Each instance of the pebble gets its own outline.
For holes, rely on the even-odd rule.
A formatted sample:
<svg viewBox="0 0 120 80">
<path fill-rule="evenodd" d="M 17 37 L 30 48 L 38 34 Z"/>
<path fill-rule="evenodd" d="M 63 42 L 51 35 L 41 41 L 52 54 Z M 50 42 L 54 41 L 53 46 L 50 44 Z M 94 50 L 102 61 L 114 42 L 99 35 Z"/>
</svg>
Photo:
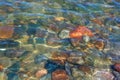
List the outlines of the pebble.
<svg viewBox="0 0 120 80">
<path fill-rule="evenodd" d="M 24 54 L 28 52 L 23 49 L 19 49 L 21 48 L 17 49 L 8 49 L 4 51 L 4 56 L 8 57 L 9 58 L 16 58 L 14 57 L 19 58 L 24 55 L 25 56 L 27 54 Z"/>
<path fill-rule="evenodd" d="M 4 68 L 3 65 L 0 64 L 0 72 L 3 71 Z"/>
<path fill-rule="evenodd" d="M 20 26 L 21 27 L 14 27 L 14 31 L 13 36 L 14 39 L 18 39 L 22 37 L 25 33 L 25 29 L 24 28 Z"/>
<path fill-rule="evenodd" d="M 4 56 L 11 58 L 12 58 L 16 57 L 17 51 L 14 49 L 8 49 L 4 52 Z"/>
<path fill-rule="evenodd" d="M 20 62 L 17 62 L 13 64 L 9 67 L 8 66 L 8 71 L 17 72 L 19 71 L 20 67 Z"/>
<path fill-rule="evenodd" d="M 93 79 L 96 80 L 113 80 L 114 76 L 112 75 L 113 74 L 108 71 L 104 70 L 99 70 L 95 72 Z"/>
<path fill-rule="evenodd" d="M 61 64 L 64 64 L 68 57 L 68 55 L 67 54 L 63 52 L 59 53 L 60 52 L 54 52 L 52 55 L 51 59 Z"/>
<path fill-rule="evenodd" d="M 79 80 L 83 79 L 84 75 L 85 75 L 84 72 L 81 71 L 77 68 L 71 68 L 72 70 L 72 74 L 74 78 L 74 80 Z"/>
<path fill-rule="evenodd" d="M 118 72 L 120 72 L 120 63 L 115 63 L 114 65 L 114 69 Z"/>
<path fill-rule="evenodd" d="M 35 36 L 36 35 L 36 31 L 37 29 L 33 27 L 29 27 L 27 31 L 27 33 L 29 36 L 34 35 Z"/>
<path fill-rule="evenodd" d="M 49 73 L 44 76 L 39 79 L 41 80 L 51 80 L 51 74 Z"/>
<path fill-rule="evenodd" d="M 52 80 L 70 80 L 66 72 L 66 71 L 58 69 L 59 70 L 54 71 L 52 74 Z"/>
<path fill-rule="evenodd" d="M 73 77 L 71 67 L 67 61 L 65 64 L 65 70 L 71 80 L 73 80 Z"/>
<path fill-rule="evenodd" d="M 43 76 L 47 74 L 47 70 L 45 69 L 40 69 L 42 70 L 38 70 L 35 74 L 35 75 L 37 78 L 41 78 Z"/>
<path fill-rule="evenodd" d="M 116 71 L 112 71 L 112 73 L 114 76 L 114 80 L 120 80 L 120 73 Z"/>
<path fill-rule="evenodd" d="M 70 32 L 69 34 L 70 38 L 75 38 L 80 39 L 84 36 L 86 36 L 93 37 L 94 35 L 91 30 L 84 26 L 78 26 L 78 27 L 71 31 Z"/>
<path fill-rule="evenodd" d="M 3 39 L 7 39 L 12 38 L 14 31 L 14 27 L 5 26 L 1 26 L 3 27 L 0 27 L 0 38 Z"/>
<path fill-rule="evenodd" d="M 83 53 L 79 52 L 76 52 L 74 51 L 70 53 L 68 58 L 67 59 L 68 62 L 75 64 L 84 64 L 84 61 L 82 57 Z"/>
<path fill-rule="evenodd" d="M 69 38 L 69 32 L 71 31 L 67 30 L 61 30 L 58 35 L 58 37 L 62 39 Z"/>
<path fill-rule="evenodd" d="M 19 42 L 12 40 L 0 40 L 0 48 L 8 48 L 17 47 L 21 44 Z"/>
<path fill-rule="evenodd" d="M 41 54 L 37 55 L 36 55 L 34 59 L 34 63 L 39 64 L 42 62 L 49 60 L 48 59 L 45 55 Z"/>
<path fill-rule="evenodd" d="M 64 66 L 61 65 L 53 61 L 48 60 L 45 65 L 44 68 L 47 69 L 48 73 L 52 73 L 54 71 L 58 69 L 64 69 Z"/>
<path fill-rule="evenodd" d="M 16 74 L 18 73 L 11 72 L 7 73 L 7 75 L 8 79 L 6 80 L 19 80 L 19 76 Z"/>
<path fill-rule="evenodd" d="M 77 68 L 86 74 L 87 73 L 88 74 L 92 74 L 92 68 L 91 67 L 82 65 L 83 66 L 80 66 Z"/>
<path fill-rule="evenodd" d="M 95 47 L 99 50 L 103 50 L 105 46 L 105 44 L 104 40 L 98 40 L 94 42 Z"/>
<path fill-rule="evenodd" d="M 43 30 L 39 28 L 36 30 L 36 37 L 41 38 L 45 38 L 46 34 L 47 36 L 47 31 L 45 30 Z"/>
</svg>

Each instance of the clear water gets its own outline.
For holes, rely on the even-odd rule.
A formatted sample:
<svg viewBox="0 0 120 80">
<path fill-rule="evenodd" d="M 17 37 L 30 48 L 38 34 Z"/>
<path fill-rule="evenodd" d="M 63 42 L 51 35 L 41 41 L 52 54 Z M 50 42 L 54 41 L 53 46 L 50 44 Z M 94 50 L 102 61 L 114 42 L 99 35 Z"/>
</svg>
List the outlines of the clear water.
<svg viewBox="0 0 120 80">
<path fill-rule="evenodd" d="M 120 4 L 120 0 L 0 0 L 0 80 L 119 80 L 120 64 L 120 48 L 119 50 L 120 44 Z M 83 35 L 85 32 L 81 30 L 81 32 L 83 36 L 79 36 L 79 38 L 74 38 L 69 35 L 71 31 L 75 31 L 79 26 L 83 26 L 90 30 L 94 36 L 92 37 Z M 115 67 L 115 63 L 117 63 L 119 67 Z"/>
</svg>

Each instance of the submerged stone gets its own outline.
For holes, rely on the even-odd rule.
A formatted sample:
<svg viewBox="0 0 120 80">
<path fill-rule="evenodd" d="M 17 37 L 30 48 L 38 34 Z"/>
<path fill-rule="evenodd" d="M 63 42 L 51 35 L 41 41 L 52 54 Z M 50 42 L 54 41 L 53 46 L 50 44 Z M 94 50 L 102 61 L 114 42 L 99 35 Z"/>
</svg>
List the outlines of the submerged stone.
<svg viewBox="0 0 120 80">
<path fill-rule="evenodd" d="M 20 67 L 20 62 L 17 62 L 15 63 L 9 67 L 8 66 L 8 71 L 17 72 L 19 71 Z"/>
<path fill-rule="evenodd" d="M 36 31 L 36 37 L 43 38 L 47 35 L 47 31 L 43 30 L 42 30 L 38 28 Z"/>
<path fill-rule="evenodd" d="M 41 54 L 40 55 L 36 55 L 34 59 L 34 63 L 39 64 L 42 62 L 49 60 L 48 59 L 45 55 Z"/>
<path fill-rule="evenodd" d="M 11 72 L 7 74 L 8 79 L 6 80 L 20 80 L 17 74 L 18 73 Z"/>
<path fill-rule="evenodd" d="M 30 37 L 30 35 L 35 35 L 36 34 L 36 30 L 38 30 L 34 27 L 29 27 L 27 31 L 27 33 Z"/>
<path fill-rule="evenodd" d="M 51 74 L 49 72 L 48 74 L 40 78 L 40 80 L 51 80 Z"/>
<path fill-rule="evenodd" d="M 59 53 L 60 52 L 54 52 L 51 57 L 52 60 L 60 64 L 64 64 L 68 57 L 68 55 L 67 54 L 63 52 Z"/>
<path fill-rule="evenodd" d="M 3 71 L 4 68 L 3 65 L 0 64 L 0 72 Z"/>
<path fill-rule="evenodd" d="M 14 49 L 9 49 L 5 51 L 4 54 L 6 57 L 12 58 L 16 57 L 17 51 Z"/>
<path fill-rule="evenodd" d="M 117 63 L 113 65 L 113 69 L 117 71 L 118 72 L 120 72 L 120 63 Z"/>
<path fill-rule="evenodd" d="M 23 49 L 8 49 L 4 51 L 4 56 L 11 58 L 13 58 L 18 57 L 16 58 L 22 57 L 26 55 L 25 52 L 28 52 Z"/>
<path fill-rule="evenodd" d="M 35 74 L 35 75 L 37 78 L 41 78 L 43 76 L 47 74 L 47 70 L 45 69 L 40 69 L 42 70 L 38 70 Z"/>
<path fill-rule="evenodd" d="M 109 71 L 105 70 L 99 70 L 97 71 L 96 71 L 93 77 L 94 80 L 113 80 L 114 78 L 114 77 Z"/>
<path fill-rule="evenodd" d="M 14 31 L 14 27 L 7 26 L 3 26 L 1 27 L 0 28 L 0 37 L 1 39 L 5 39 L 12 38 Z"/>
<path fill-rule="evenodd" d="M 61 70 L 59 69 L 57 70 L 52 73 L 52 80 L 69 80 L 69 78 L 65 70 Z"/>
<path fill-rule="evenodd" d="M 15 27 L 14 29 L 13 38 L 17 39 L 22 37 L 25 33 L 25 29 L 24 28 L 20 26 L 21 27 Z"/>
<path fill-rule="evenodd" d="M 48 70 L 48 73 L 50 73 L 58 69 L 64 69 L 64 66 L 58 64 L 52 61 L 48 60 L 45 65 L 44 67 Z"/>
<path fill-rule="evenodd" d="M 114 76 L 114 80 L 120 80 L 120 73 L 116 71 L 112 71 L 112 73 Z"/>
<path fill-rule="evenodd" d="M 12 40 L 0 40 L 0 48 L 9 48 L 14 47 L 18 47 L 20 43 L 16 41 Z"/>
</svg>

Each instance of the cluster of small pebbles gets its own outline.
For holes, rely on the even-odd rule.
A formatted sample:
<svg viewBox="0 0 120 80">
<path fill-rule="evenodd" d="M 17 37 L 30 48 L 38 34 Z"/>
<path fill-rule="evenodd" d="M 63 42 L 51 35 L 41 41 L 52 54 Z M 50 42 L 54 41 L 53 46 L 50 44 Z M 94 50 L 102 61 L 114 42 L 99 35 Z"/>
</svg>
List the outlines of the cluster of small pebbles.
<svg viewBox="0 0 120 80">
<path fill-rule="evenodd" d="M 119 0 L 74 0 L 18 0 L 0 0 L 0 80 L 120 80 L 120 35 L 120 13 L 119 7 L 120 9 L 120 4 Z"/>
</svg>

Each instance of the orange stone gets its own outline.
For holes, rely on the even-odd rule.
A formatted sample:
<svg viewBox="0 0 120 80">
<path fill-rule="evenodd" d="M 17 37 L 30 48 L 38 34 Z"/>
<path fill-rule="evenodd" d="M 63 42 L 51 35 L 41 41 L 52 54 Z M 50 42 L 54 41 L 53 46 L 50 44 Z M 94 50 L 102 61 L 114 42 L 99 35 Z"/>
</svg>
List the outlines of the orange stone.
<svg viewBox="0 0 120 80">
<path fill-rule="evenodd" d="M 52 74 L 52 80 L 69 80 L 69 78 L 65 70 L 59 70 L 61 69 L 54 71 Z"/>
<path fill-rule="evenodd" d="M 106 44 L 102 41 L 96 41 L 95 43 L 95 47 L 100 50 L 103 50 L 105 45 Z"/>
<path fill-rule="evenodd" d="M 71 31 L 69 35 L 71 39 L 72 38 L 79 38 L 80 39 L 84 36 L 86 36 L 93 37 L 94 35 L 91 30 L 84 26 L 78 26 L 77 28 Z"/>
<path fill-rule="evenodd" d="M 3 70 L 3 66 L 1 64 L 0 66 L 0 71 L 2 71 Z"/>
<path fill-rule="evenodd" d="M 14 28 L 12 27 L 7 26 L 4 26 L 0 27 L 0 38 L 2 39 L 6 39 L 11 38 L 14 32 Z"/>
<path fill-rule="evenodd" d="M 39 78 L 47 74 L 47 70 L 45 69 L 40 69 L 42 70 L 38 70 L 35 74 L 36 77 Z"/>
</svg>

